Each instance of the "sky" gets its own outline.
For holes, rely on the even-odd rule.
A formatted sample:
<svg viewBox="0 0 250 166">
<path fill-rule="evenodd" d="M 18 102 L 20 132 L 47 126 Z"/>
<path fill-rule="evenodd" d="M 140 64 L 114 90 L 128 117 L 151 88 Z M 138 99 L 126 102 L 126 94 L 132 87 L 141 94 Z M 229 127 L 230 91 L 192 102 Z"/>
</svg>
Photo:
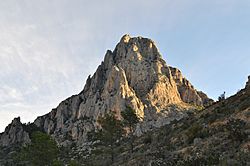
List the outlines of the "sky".
<svg viewBox="0 0 250 166">
<path fill-rule="evenodd" d="M 185 77 L 190 80 L 196 89 L 204 91 L 210 97 L 215 99 L 225 91 L 228 97 L 244 87 L 247 77 L 250 73 L 250 0 L 206 0 L 126 0 L 39 0 L 0 0 L 0 133 L 9 124 L 14 117 L 20 116 L 22 122 L 32 122 L 36 117 L 47 113 L 63 100 L 72 95 L 80 92 L 83 88 L 88 75 L 94 73 L 97 67 L 101 62 L 107 49 L 113 50 L 115 46 L 124 34 L 129 34 L 133 36 L 141 36 L 150 38 L 156 42 L 158 48 L 167 64 L 179 68 Z"/>
</svg>

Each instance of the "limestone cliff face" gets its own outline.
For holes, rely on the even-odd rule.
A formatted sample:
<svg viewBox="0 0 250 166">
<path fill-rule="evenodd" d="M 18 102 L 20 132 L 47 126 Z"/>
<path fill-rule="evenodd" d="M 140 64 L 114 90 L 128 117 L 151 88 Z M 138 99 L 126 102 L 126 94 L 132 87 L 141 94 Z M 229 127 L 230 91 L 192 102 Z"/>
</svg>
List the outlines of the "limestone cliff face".
<svg viewBox="0 0 250 166">
<path fill-rule="evenodd" d="M 189 81 L 184 77 L 183 76 L 180 70 L 176 68 L 172 67 L 170 67 L 171 73 L 175 81 L 178 88 L 178 90 L 182 100 L 187 103 L 193 104 L 199 106 L 204 106 L 209 105 L 214 102 L 213 101 L 213 100 L 208 98 L 206 94 L 201 91 L 197 91 Z"/>
<path fill-rule="evenodd" d="M 167 109 L 170 104 L 178 104 L 183 103 L 181 99 L 174 79 L 171 74 L 170 68 L 166 65 L 153 41 L 149 39 L 140 37 L 131 38 L 128 34 L 121 38 L 114 51 L 108 50 L 102 63 L 92 77 L 88 77 L 86 84 L 82 92 L 65 100 L 55 109 L 48 114 L 37 118 L 34 123 L 56 138 L 60 142 L 64 142 L 61 144 L 66 144 L 71 141 L 65 142 L 65 138 L 69 138 L 78 142 L 85 142 L 87 132 L 93 130 L 98 127 L 97 118 L 111 111 L 115 113 L 119 119 L 121 116 L 121 112 L 125 110 L 126 106 L 132 107 L 140 118 L 147 121 L 157 119 L 157 114 L 162 111 Z"/>
<path fill-rule="evenodd" d="M 12 120 L 11 124 L 8 125 L 5 130 L 4 133 L 0 134 L 0 146 L 7 146 L 21 144 L 26 144 L 30 142 L 29 133 L 24 130 L 23 125 L 20 121 L 20 117 L 19 117 Z"/>
<path fill-rule="evenodd" d="M 117 118 L 121 118 L 121 113 L 128 106 L 135 110 L 137 115 L 143 122 L 138 128 L 137 133 L 145 131 L 152 126 L 158 127 L 167 123 L 175 119 L 179 119 L 184 116 L 183 109 L 179 106 L 187 106 L 184 102 L 189 103 L 194 102 L 198 105 L 202 105 L 204 100 L 194 89 L 188 81 L 181 76 L 177 69 L 173 71 L 162 58 L 154 42 L 149 39 L 141 37 L 134 37 L 132 38 L 128 35 L 124 35 L 113 51 L 108 50 L 103 61 L 98 67 L 93 76 L 89 76 L 83 90 L 77 95 L 72 96 L 60 103 L 58 107 L 54 109 L 49 113 L 36 119 L 34 124 L 52 136 L 62 145 L 67 145 L 73 143 L 81 144 L 86 141 L 87 132 L 97 129 L 99 126 L 97 119 L 107 113 L 112 112 L 116 114 Z M 184 90 L 180 89 L 184 86 Z"/>
</svg>

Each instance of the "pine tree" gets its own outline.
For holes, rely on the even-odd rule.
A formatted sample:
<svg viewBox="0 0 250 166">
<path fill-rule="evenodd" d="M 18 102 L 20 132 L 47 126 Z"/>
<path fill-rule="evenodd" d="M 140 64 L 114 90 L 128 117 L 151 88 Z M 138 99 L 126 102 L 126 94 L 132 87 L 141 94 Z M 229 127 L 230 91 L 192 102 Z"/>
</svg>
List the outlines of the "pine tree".
<svg viewBox="0 0 250 166">
<path fill-rule="evenodd" d="M 105 116 L 98 119 L 98 121 L 102 128 L 99 132 L 96 133 L 97 137 L 98 138 L 106 145 L 109 147 L 111 158 L 112 164 L 114 160 L 114 151 L 115 143 L 121 138 L 124 133 L 124 129 L 123 129 L 121 121 L 117 119 L 113 113 L 109 113 L 111 114 L 106 114 Z"/>
<path fill-rule="evenodd" d="M 129 136 L 130 140 L 131 152 L 133 153 L 134 148 L 133 143 L 134 145 L 134 135 L 133 135 L 136 124 L 138 123 L 140 119 L 137 116 L 135 110 L 134 111 L 131 107 L 127 107 L 125 111 L 122 112 L 122 116 L 124 120 L 123 121 L 124 126 L 128 127 L 129 129 L 128 138 Z"/>
<path fill-rule="evenodd" d="M 55 141 L 48 135 L 44 133 L 37 131 L 35 132 L 33 132 L 31 136 L 31 144 L 28 145 L 22 148 L 20 152 L 17 154 L 17 158 L 19 161 L 28 163 L 28 165 L 41 166 L 49 165 L 53 165 L 57 159 L 59 154 L 59 150 Z"/>
</svg>

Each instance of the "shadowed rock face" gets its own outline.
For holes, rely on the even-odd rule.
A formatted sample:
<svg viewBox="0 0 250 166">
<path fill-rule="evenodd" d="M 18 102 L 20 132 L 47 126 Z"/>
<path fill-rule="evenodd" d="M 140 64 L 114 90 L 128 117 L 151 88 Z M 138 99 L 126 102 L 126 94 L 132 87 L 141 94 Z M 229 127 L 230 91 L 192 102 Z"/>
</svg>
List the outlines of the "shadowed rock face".
<svg viewBox="0 0 250 166">
<path fill-rule="evenodd" d="M 14 118 L 11 123 L 11 124 L 8 125 L 5 130 L 4 133 L 0 134 L 0 146 L 7 146 L 21 144 L 26 144 L 30 142 L 29 133 L 24 130 L 23 125 L 20 121 L 20 117 L 16 118 Z"/>
<path fill-rule="evenodd" d="M 107 113 L 115 112 L 117 118 L 121 119 L 121 113 L 128 106 L 135 110 L 138 117 L 145 122 L 150 122 L 143 124 L 144 128 L 148 128 L 147 124 L 154 126 L 161 126 L 167 122 L 161 118 L 180 119 L 183 115 L 180 110 L 172 105 L 182 106 L 186 103 L 194 103 L 197 105 L 202 105 L 206 97 L 205 93 L 202 97 L 192 86 L 187 79 L 183 79 L 178 69 L 170 68 L 162 58 L 154 42 L 149 39 L 141 37 L 131 37 L 128 35 L 124 35 L 113 51 L 107 51 L 103 62 L 98 67 L 93 76 L 89 76 L 82 92 L 67 99 L 60 103 L 58 107 L 54 109 L 49 113 L 36 119 L 33 123 L 54 137 L 60 144 L 65 145 L 75 142 L 80 144 L 86 141 L 86 136 L 87 132 L 98 128 L 97 118 Z"/>
<path fill-rule="evenodd" d="M 176 68 L 172 67 L 170 67 L 171 73 L 176 83 L 180 96 L 182 100 L 183 101 L 187 103 L 193 104 L 199 106 L 204 106 L 209 105 L 213 103 L 213 100 L 208 98 L 206 94 L 201 91 L 197 91 L 189 81 L 184 77 L 183 76 L 180 70 Z"/>
</svg>

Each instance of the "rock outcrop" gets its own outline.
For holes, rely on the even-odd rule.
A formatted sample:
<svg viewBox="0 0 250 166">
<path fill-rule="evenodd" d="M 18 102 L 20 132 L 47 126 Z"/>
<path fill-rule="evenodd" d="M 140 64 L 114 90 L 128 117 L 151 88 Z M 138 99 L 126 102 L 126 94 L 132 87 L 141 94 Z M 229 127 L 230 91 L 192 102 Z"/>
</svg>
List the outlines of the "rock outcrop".
<svg viewBox="0 0 250 166">
<path fill-rule="evenodd" d="M 176 68 L 172 67 L 170 67 L 171 73 L 174 79 L 176 84 L 181 98 L 184 102 L 195 105 L 200 106 L 205 106 L 209 105 L 213 103 L 213 100 L 209 98 L 208 97 L 206 94 L 201 91 L 197 91 L 191 83 L 184 77 L 183 76 L 180 70 Z"/>
<path fill-rule="evenodd" d="M 37 118 L 34 122 L 35 125 L 54 137 L 58 143 L 65 146 L 74 142 L 81 145 L 86 139 L 87 132 L 97 129 L 99 126 L 97 119 L 107 113 L 114 112 L 117 118 L 121 119 L 121 113 L 128 106 L 135 110 L 137 115 L 143 122 L 138 132 L 147 130 L 150 126 L 154 126 L 158 127 L 170 122 L 172 120 L 181 118 L 185 115 L 182 108 L 187 107 L 187 103 L 194 103 L 201 106 L 207 98 L 205 94 L 200 95 L 185 78 L 183 78 L 179 70 L 169 67 L 162 58 L 154 42 L 149 39 L 141 37 L 131 37 L 128 35 L 124 35 L 113 51 L 108 50 L 102 63 L 98 67 L 93 76 L 89 76 L 82 92 L 67 99 L 60 103 L 58 107 L 54 109 L 49 113 L 43 116 Z"/>
<path fill-rule="evenodd" d="M 250 89 L 250 76 L 248 76 L 248 80 L 245 87 L 246 89 Z"/>
<path fill-rule="evenodd" d="M 26 144 L 30 142 L 30 140 L 28 132 L 25 131 L 23 125 L 20 121 L 20 117 L 16 118 L 14 118 L 11 123 L 7 126 L 4 132 L 5 133 L 0 134 L 0 146 L 9 146 L 13 145 L 22 144 L 20 145 Z"/>
</svg>

